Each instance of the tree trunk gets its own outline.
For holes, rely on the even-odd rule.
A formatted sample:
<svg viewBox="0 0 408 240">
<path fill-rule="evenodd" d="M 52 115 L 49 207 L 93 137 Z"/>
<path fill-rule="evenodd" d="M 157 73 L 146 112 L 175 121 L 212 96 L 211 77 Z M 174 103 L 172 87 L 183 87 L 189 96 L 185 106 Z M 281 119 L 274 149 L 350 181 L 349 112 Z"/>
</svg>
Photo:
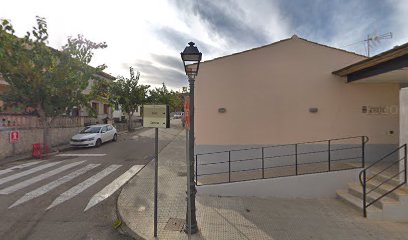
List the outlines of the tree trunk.
<svg viewBox="0 0 408 240">
<path fill-rule="evenodd" d="M 42 150 L 42 154 L 46 156 L 47 156 L 47 153 L 51 150 L 50 141 L 50 133 L 49 135 L 50 124 L 48 121 L 47 117 L 44 110 L 41 107 L 37 108 L 37 109 L 39 116 L 41 125 L 43 126 L 43 131 Z"/>
<path fill-rule="evenodd" d="M 133 113 L 128 113 L 128 130 L 129 132 L 133 130 L 132 127 L 132 119 Z"/>
</svg>

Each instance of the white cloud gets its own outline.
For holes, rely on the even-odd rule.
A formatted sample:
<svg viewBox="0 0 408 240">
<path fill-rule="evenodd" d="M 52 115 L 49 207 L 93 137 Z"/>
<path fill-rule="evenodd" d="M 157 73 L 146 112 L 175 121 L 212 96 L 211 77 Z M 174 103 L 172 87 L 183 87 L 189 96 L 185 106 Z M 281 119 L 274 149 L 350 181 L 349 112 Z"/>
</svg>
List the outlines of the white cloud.
<svg viewBox="0 0 408 240">
<path fill-rule="evenodd" d="M 394 42 L 393 40 L 393 45 L 400 45 L 408 42 L 408 30 L 407 26 L 408 14 L 408 1 L 404 0 L 390 0 L 389 3 L 394 7 L 394 11 L 391 17 L 392 25 L 393 36 Z"/>
<path fill-rule="evenodd" d="M 259 0 L 255 1 L 239 0 L 212 1 L 208 0 L 167 0 L 146 1 L 123 0 L 119 1 L 101 0 L 72 0 L 68 1 L 42 0 L 15 0 L 1 2 L 0 18 L 6 18 L 11 20 L 19 35 L 22 35 L 34 25 L 36 15 L 47 18 L 49 29 L 51 47 L 60 48 L 66 41 L 67 37 L 82 34 L 91 41 L 107 41 L 108 48 L 95 53 L 93 65 L 98 65 L 104 63 L 108 65 L 107 72 L 113 75 L 128 75 L 128 67 L 132 66 L 141 71 L 141 82 L 155 86 L 164 81 L 174 89 L 187 84 L 182 68 L 178 68 L 176 63 L 180 53 L 189 41 L 195 41 L 204 55 L 204 59 L 208 59 L 274 42 L 296 33 L 305 38 L 322 43 L 339 47 L 362 40 L 366 35 L 374 32 L 381 33 L 392 31 L 394 36 L 392 40 L 385 41 L 374 50 L 378 52 L 397 44 L 408 42 L 408 28 L 405 27 L 408 14 L 408 2 L 404 0 L 366 1 L 325 1 L 321 0 L 309 1 Z M 363 52 L 363 44 L 349 47 L 346 49 Z"/>
</svg>

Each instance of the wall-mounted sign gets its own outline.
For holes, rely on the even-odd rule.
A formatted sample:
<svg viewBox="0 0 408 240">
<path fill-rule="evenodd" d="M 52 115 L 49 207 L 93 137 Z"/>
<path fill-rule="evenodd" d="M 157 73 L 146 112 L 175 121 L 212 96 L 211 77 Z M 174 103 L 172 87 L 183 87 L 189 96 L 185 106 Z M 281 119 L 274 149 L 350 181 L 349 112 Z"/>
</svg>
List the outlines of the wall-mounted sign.
<svg viewBox="0 0 408 240">
<path fill-rule="evenodd" d="M 383 115 L 394 114 L 398 114 L 398 106 L 394 105 L 389 105 L 391 106 L 362 106 L 362 113 L 373 115 Z"/>
<path fill-rule="evenodd" d="M 19 133 L 18 131 L 11 131 L 10 134 L 10 142 L 13 143 L 18 142 L 20 138 Z"/>
<path fill-rule="evenodd" d="M 170 126 L 169 111 L 169 107 L 166 105 L 144 105 L 143 110 L 143 127 L 160 128 L 169 128 Z"/>
</svg>

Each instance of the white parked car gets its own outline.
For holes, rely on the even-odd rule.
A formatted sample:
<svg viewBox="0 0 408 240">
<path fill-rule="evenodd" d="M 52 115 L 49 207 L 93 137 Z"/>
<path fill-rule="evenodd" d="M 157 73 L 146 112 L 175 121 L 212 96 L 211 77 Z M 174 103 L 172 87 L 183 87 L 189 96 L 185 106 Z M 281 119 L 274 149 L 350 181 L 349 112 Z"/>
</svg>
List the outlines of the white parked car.
<svg viewBox="0 0 408 240">
<path fill-rule="evenodd" d="M 97 125 L 92 125 L 85 127 L 82 131 L 75 135 L 71 138 L 70 145 L 76 147 L 90 147 L 92 146 L 99 147 L 102 143 L 110 141 L 116 141 L 117 139 L 117 131 L 112 125 L 108 124 L 101 124 Z"/>
<path fill-rule="evenodd" d="M 176 112 L 173 118 L 176 119 L 180 119 L 184 116 L 184 112 Z"/>
</svg>

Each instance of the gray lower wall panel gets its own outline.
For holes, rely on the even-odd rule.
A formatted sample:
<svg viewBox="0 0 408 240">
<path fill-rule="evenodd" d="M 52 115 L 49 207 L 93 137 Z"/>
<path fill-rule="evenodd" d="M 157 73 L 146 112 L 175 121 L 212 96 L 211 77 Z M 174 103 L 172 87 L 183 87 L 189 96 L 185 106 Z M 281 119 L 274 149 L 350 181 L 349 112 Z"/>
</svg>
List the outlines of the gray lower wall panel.
<svg viewBox="0 0 408 240">
<path fill-rule="evenodd" d="M 346 188 L 348 182 L 358 181 L 358 174 L 361 169 L 351 169 L 353 170 L 348 170 L 333 172 L 329 172 L 296 176 L 247 181 L 241 182 L 217 184 L 211 185 L 197 186 L 198 194 L 202 195 L 221 196 L 247 196 L 264 197 L 293 198 L 305 198 L 307 199 L 329 197 L 335 197 L 336 193 L 336 190 Z"/>
<path fill-rule="evenodd" d="M 262 152 L 261 147 L 265 147 L 263 152 L 264 160 L 263 164 L 265 168 L 272 168 L 287 165 L 295 165 L 296 161 L 295 154 L 296 150 L 294 145 L 278 146 L 244 145 L 196 145 L 195 150 L 195 154 L 212 153 L 214 154 L 197 155 L 197 165 L 198 175 L 226 172 L 230 171 L 238 171 L 251 169 L 262 168 Z M 326 142 L 325 144 L 306 144 L 297 146 L 297 164 L 306 166 L 309 163 L 323 162 L 328 162 L 328 146 Z M 361 159 L 362 153 L 361 144 L 331 144 L 330 158 L 332 162 L 341 163 L 339 162 L 356 164 L 361 163 Z M 399 146 L 392 144 L 367 144 L 365 147 L 365 158 L 366 164 L 376 161 L 383 156 L 397 148 Z M 394 161 L 398 159 L 398 152 L 387 158 L 388 161 Z M 222 152 L 224 151 L 237 150 L 239 149 L 249 149 L 240 151 Z M 341 150 L 345 148 L 354 148 L 352 149 Z"/>
</svg>

